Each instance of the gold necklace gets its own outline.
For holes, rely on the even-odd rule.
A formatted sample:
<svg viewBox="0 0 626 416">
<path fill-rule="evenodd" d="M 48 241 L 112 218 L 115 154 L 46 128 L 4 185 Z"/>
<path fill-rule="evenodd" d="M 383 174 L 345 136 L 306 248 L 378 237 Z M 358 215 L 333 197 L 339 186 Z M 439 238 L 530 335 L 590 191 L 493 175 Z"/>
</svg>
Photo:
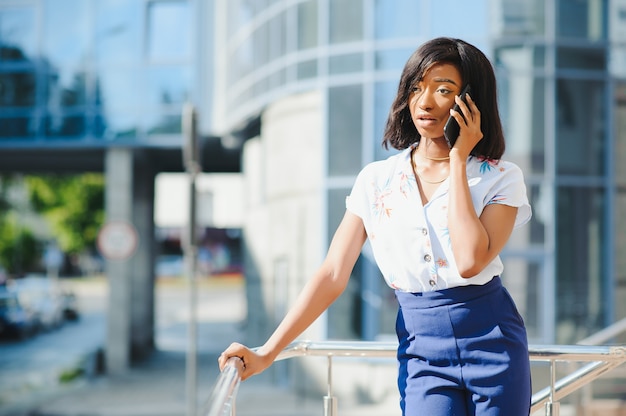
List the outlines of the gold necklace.
<svg viewBox="0 0 626 416">
<path fill-rule="evenodd" d="M 433 161 L 442 161 L 449 160 L 450 158 L 450 156 L 444 157 L 430 157 L 423 155 L 421 155 L 418 151 L 418 153 L 422 158 Z"/>
<path fill-rule="evenodd" d="M 415 176 L 421 180 L 429 184 L 437 184 L 441 183 L 447 179 L 449 175 L 440 180 L 435 181 L 431 181 L 426 179 L 421 175 L 419 173 L 416 166 L 414 159 L 413 154 L 411 154 L 411 165 Z"/>
</svg>

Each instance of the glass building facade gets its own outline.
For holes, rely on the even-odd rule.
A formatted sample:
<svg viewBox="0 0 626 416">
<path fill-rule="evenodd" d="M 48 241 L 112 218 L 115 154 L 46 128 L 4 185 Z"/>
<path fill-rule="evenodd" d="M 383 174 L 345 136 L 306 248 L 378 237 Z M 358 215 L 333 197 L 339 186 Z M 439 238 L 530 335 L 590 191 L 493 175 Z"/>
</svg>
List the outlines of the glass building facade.
<svg viewBox="0 0 626 416">
<path fill-rule="evenodd" d="M 575 342 L 626 315 L 626 113 L 626 0 L 482 0 L 467 2 L 444 0 L 155 0 L 0 0 L 0 149 L 27 147 L 106 147 L 120 145 L 144 147 L 181 147 L 181 104 L 189 100 L 199 107 L 203 132 L 226 136 L 240 131 L 276 100 L 316 89 L 324 96 L 325 163 L 324 198 L 325 236 L 328 241 L 344 212 L 344 199 L 363 165 L 391 154 L 380 146 L 384 126 L 404 62 L 419 44 L 435 36 L 456 36 L 476 45 L 492 59 L 499 81 L 499 98 L 507 142 L 505 157 L 523 168 L 534 215 L 531 223 L 516 232 L 502 255 L 506 268 L 505 279 L 526 321 L 532 342 Z M 327 336 L 333 338 L 379 339 L 393 333 L 394 299 L 365 250 L 355 269 L 352 288 L 329 310 Z"/>
<path fill-rule="evenodd" d="M 0 0 L 0 146 L 8 147 L 37 145 L 50 146 L 108 146 L 118 144 L 137 146 L 181 145 L 180 108 L 185 101 L 199 102 L 200 84 L 198 77 L 201 55 L 197 53 L 200 32 L 195 16 L 201 15 L 205 3 L 185 0 Z M 210 38 L 201 44 L 212 45 Z"/>
<path fill-rule="evenodd" d="M 435 36 L 460 37 L 481 48 L 493 61 L 499 80 L 499 98 L 507 141 L 506 158 L 523 168 L 534 215 L 531 223 L 515 233 L 502 255 L 506 270 L 504 277 L 527 323 L 531 342 L 573 343 L 626 315 L 626 275 L 624 271 L 626 221 L 621 213 L 625 210 L 626 112 L 626 2 L 622 0 L 503 0 L 468 2 L 437 1 L 327 0 L 233 0 L 217 2 L 217 15 L 227 17 L 217 24 L 220 49 L 215 55 L 223 68 L 216 78 L 217 129 L 228 131 L 257 116 L 273 101 L 305 90 L 322 90 L 325 98 L 326 141 L 326 194 L 327 240 L 332 235 L 344 212 L 344 201 L 361 166 L 391 154 L 379 146 L 385 122 L 404 62 L 420 43 Z M 366 251 L 354 272 L 355 294 L 341 297 L 345 307 L 333 305 L 328 316 L 328 337 L 378 339 L 394 332 L 395 307 Z"/>
</svg>

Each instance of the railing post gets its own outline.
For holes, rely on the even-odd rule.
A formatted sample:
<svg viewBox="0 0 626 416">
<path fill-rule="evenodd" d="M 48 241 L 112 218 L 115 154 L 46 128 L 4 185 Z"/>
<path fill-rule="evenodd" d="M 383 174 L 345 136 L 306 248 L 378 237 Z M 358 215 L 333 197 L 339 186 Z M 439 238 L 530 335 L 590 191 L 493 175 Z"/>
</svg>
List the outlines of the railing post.
<svg viewBox="0 0 626 416">
<path fill-rule="evenodd" d="M 328 362 L 327 369 L 327 395 L 323 397 L 324 412 L 324 416 L 338 416 L 338 410 L 337 399 L 332 394 L 332 356 L 328 354 L 327 358 Z"/>
<path fill-rule="evenodd" d="M 555 402 L 556 376 L 556 360 L 550 360 L 550 392 L 549 401 L 545 405 L 545 412 L 546 416 L 560 416 L 560 402 Z"/>
</svg>

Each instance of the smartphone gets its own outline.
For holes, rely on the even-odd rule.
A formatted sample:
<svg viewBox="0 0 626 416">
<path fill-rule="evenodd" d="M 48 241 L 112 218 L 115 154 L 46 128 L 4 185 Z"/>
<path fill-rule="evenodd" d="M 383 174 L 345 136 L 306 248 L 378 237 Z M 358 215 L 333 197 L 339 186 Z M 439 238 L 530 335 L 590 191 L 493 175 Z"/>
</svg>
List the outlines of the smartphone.
<svg viewBox="0 0 626 416">
<path fill-rule="evenodd" d="M 458 122 L 451 115 L 444 126 L 444 136 L 449 147 L 452 148 L 458 137 L 460 132 L 460 128 Z M 466 103 L 466 94 L 471 91 L 470 85 L 468 83 L 462 90 L 460 94 L 460 98 Z M 454 110 L 459 112 L 465 121 L 463 113 L 461 112 L 458 104 L 455 103 Z"/>
</svg>

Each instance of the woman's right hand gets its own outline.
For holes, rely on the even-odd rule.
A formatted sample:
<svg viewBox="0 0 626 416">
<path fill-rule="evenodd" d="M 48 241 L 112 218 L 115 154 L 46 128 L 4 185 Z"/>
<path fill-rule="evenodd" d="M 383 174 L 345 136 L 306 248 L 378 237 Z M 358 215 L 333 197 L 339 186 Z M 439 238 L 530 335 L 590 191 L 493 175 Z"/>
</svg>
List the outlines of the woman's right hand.
<svg viewBox="0 0 626 416">
<path fill-rule="evenodd" d="M 271 358 L 265 355 L 260 352 L 256 352 L 245 346 L 239 343 L 232 343 L 227 349 L 223 351 L 218 360 L 220 370 L 221 372 L 224 368 L 228 359 L 232 357 L 239 357 L 243 362 L 243 370 L 241 374 L 241 379 L 242 381 L 254 375 L 261 373 L 270 366 L 273 362 Z"/>
</svg>

